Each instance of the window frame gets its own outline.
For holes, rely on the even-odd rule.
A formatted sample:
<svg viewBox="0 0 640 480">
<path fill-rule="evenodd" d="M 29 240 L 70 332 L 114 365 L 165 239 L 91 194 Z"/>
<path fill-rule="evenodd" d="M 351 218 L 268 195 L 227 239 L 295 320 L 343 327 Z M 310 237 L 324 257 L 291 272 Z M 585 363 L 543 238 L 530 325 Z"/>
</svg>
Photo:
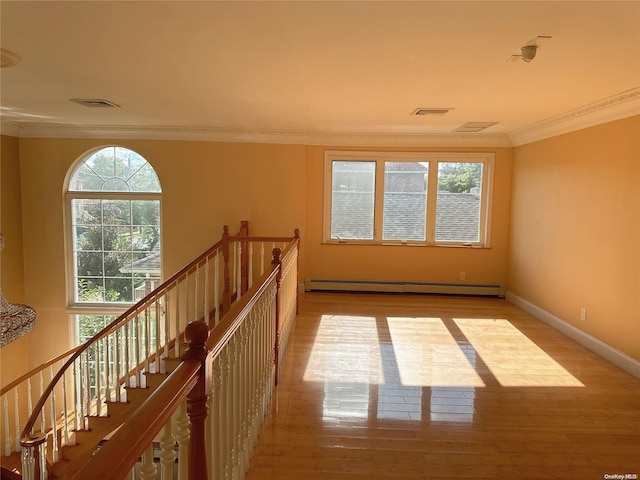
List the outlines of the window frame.
<svg viewBox="0 0 640 480">
<path fill-rule="evenodd" d="M 397 152 L 325 150 L 324 166 L 323 239 L 322 244 L 402 245 L 460 247 L 490 248 L 495 154 L 491 152 Z M 449 241 L 436 241 L 436 212 L 438 189 L 438 163 L 483 163 L 481 187 L 479 229 L 479 240 L 475 242 Z M 383 240 L 385 162 L 417 162 L 428 163 L 427 200 L 425 224 L 426 236 L 425 240 Z M 372 240 L 331 238 L 331 217 L 333 196 L 332 187 L 333 161 L 376 161 L 374 203 L 374 234 Z"/>
<path fill-rule="evenodd" d="M 135 304 L 135 300 L 131 302 L 82 302 L 76 300 L 75 265 L 73 223 L 73 201 L 88 199 L 137 201 L 135 200 L 151 200 L 159 202 L 160 254 L 160 282 L 162 282 L 163 274 L 163 241 L 162 188 L 157 192 L 79 190 L 69 191 L 70 183 L 74 174 L 82 162 L 98 152 L 106 148 L 123 148 L 134 152 L 141 156 L 158 175 L 150 162 L 136 151 L 122 145 L 104 145 L 92 149 L 86 152 L 77 159 L 68 170 L 64 185 L 64 227 L 66 284 L 67 306 L 67 312 L 74 320 L 74 344 L 76 344 L 78 326 L 75 318 L 79 315 L 99 315 L 118 316 Z"/>
</svg>

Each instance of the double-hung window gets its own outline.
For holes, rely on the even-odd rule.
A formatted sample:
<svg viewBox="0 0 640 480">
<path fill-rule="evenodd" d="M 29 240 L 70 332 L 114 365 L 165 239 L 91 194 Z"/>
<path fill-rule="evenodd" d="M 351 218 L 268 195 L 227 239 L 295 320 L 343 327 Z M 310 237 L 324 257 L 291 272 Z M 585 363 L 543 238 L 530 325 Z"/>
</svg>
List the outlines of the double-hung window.
<svg viewBox="0 0 640 480">
<path fill-rule="evenodd" d="M 431 245 L 489 246 L 489 227 L 494 154 L 482 152 L 474 153 L 434 152 L 424 153 L 352 152 L 326 151 L 325 156 L 325 201 L 323 230 L 325 243 L 408 243 Z"/>
</svg>

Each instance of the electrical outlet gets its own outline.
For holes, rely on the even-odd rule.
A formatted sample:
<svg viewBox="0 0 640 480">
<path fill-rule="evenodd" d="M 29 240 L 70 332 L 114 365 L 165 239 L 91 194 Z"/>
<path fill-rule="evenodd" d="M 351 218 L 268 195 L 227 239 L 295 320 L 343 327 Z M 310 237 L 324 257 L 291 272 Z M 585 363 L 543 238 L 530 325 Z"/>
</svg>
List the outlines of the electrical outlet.
<svg viewBox="0 0 640 480">
<path fill-rule="evenodd" d="M 580 311 L 580 318 L 582 322 L 586 322 L 587 310 L 586 308 L 582 307 Z"/>
<path fill-rule="evenodd" d="M 465 280 L 466 278 L 466 272 L 462 271 L 459 274 L 459 280 Z"/>
</svg>

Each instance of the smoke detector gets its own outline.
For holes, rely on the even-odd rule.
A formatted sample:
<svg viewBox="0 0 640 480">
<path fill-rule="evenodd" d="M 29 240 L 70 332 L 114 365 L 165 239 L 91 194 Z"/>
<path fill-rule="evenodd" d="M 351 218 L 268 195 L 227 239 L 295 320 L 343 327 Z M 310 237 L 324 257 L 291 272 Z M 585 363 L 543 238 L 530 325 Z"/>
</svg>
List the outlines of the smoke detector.
<svg viewBox="0 0 640 480">
<path fill-rule="evenodd" d="M 540 41 L 552 38 L 551 36 L 547 35 L 539 35 L 531 40 L 521 47 L 521 54 L 515 54 L 510 56 L 506 61 L 516 61 L 520 59 L 526 62 L 531 62 L 535 58 Z"/>
</svg>

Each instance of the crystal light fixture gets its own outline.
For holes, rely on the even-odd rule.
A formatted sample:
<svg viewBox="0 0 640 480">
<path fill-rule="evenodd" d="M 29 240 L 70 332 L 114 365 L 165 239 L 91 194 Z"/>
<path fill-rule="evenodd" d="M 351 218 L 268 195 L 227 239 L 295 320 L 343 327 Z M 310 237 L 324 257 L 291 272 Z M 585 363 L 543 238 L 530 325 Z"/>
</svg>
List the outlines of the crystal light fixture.
<svg viewBox="0 0 640 480">
<path fill-rule="evenodd" d="M 0 288 L 0 347 L 7 345 L 32 330 L 35 323 L 36 315 L 34 310 L 30 307 L 25 305 L 8 303 Z M 0 251 L 4 250 L 4 237 L 0 233 Z"/>
</svg>

